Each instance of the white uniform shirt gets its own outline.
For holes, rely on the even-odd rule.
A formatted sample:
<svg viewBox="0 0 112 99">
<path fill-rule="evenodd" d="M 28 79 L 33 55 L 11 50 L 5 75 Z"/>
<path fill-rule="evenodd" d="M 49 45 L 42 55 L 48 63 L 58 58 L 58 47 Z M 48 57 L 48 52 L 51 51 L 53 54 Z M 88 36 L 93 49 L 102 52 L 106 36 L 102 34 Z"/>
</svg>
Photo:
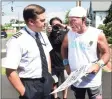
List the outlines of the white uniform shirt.
<svg viewBox="0 0 112 99">
<path fill-rule="evenodd" d="M 19 77 L 26 78 L 41 78 L 42 76 L 42 66 L 40 54 L 37 44 L 35 40 L 35 32 L 34 32 L 27 27 L 24 28 L 23 29 L 19 31 L 19 32 L 23 33 L 17 38 L 13 37 L 7 42 L 7 49 L 6 60 L 3 67 L 7 68 L 16 69 L 17 69 L 17 71 L 19 75 Z M 44 51 L 46 56 L 47 61 L 48 63 L 49 57 L 49 53 L 52 49 L 51 45 L 46 34 L 45 33 L 41 33 L 41 36 L 40 33 L 38 33 L 39 35 L 40 40 L 41 40 Z M 28 34 L 25 30 L 25 28 L 26 28 L 28 32 L 29 31 L 30 34 Z"/>
</svg>

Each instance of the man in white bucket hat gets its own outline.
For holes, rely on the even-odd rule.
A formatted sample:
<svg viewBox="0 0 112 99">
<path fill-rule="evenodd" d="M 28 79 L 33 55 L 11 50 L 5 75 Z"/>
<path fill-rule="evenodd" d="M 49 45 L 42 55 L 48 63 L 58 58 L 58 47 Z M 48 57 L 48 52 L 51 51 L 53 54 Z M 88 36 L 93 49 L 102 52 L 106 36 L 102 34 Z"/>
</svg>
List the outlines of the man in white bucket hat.
<svg viewBox="0 0 112 99">
<path fill-rule="evenodd" d="M 82 7 L 75 7 L 71 9 L 68 16 L 71 29 L 67 34 L 64 39 L 63 42 L 61 49 L 61 53 L 63 58 L 63 63 L 66 69 L 68 74 L 71 72 L 80 68 L 83 66 L 86 66 L 87 68 L 87 72 L 90 73 L 86 78 L 88 79 L 83 79 L 81 83 L 78 85 L 73 84 L 71 87 L 75 94 L 76 99 L 85 99 L 85 94 L 87 91 L 89 98 L 90 99 L 102 99 L 102 79 L 102 67 L 106 65 L 104 64 L 107 64 L 109 60 L 109 49 L 107 41 L 105 36 L 102 30 L 89 26 L 87 28 L 86 23 L 86 10 Z M 102 56 L 100 58 L 98 54 L 99 52 Z M 92 65 L 89 65 L 90 64 Z"/>
</svg>

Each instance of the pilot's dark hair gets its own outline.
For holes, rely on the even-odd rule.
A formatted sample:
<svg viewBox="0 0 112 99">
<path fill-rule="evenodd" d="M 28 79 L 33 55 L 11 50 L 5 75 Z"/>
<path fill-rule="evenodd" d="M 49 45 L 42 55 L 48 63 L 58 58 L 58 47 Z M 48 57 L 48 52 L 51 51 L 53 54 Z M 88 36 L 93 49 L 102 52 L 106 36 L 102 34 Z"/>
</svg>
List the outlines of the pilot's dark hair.
<svg viewBox="0 0 112 99">
<path fill-rule="evenodd" d="M 35 20 L 39 17 L 37 16 L 45 12 L 45 8 L 42 7 L 42 6 L 34 4 L 29 4 L 31 5 L 26 6 L 23 11 L 23 17 L 26 23 L 27 22 L 28 22 L 29 19 L 31 19 Z"/>
</svg>

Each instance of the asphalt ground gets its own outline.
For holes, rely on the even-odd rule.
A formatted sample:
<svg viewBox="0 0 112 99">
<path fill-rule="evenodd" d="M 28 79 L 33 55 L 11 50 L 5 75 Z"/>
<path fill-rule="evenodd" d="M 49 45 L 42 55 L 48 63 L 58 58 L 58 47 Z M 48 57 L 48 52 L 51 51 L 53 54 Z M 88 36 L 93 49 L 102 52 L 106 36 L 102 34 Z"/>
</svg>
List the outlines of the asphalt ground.
<svg viewBox="0 0 112 99">
<path fill-rule="evenodd" d="M 15 89 L 14 89 L 7 79 L 8 78 L 4 75 L 2 75 L 1 78 L 1 83 L 0 81 L 1 88 L 0 93 L 1 99 L 18 99 L 18 95 L 19 96 Z M 103 84 L 103 99 L 112 99 L 112 72 L 108 72 L 106 73 L 107 72 L 103 73 L 103 80 L 102 78 Z M 75 99 L 73 92 L 73 90 L 72 92 L 70 88 L 69 87 L 68 95 L 68 99 Z M 2 48 L 5 49 L 6 48 L 5 43 L 6 45 L 6 40 L 4 40 L 6 39 L 2 40 Z M 3 49 L 3 52 L 1 54 L 1 58 L 4 58 L 6 55 L 6 53 Z M 58 96 L 62 98 L 60 99 L 64 99 L 62 97 L 62 93 L 61 92 L 57 93 L 60 95 Z M 86 94 L 86 99 L 88 99 L 87 96 Z"/>
<path fill-rule="evenodd" d="M 4 75 L 2 75 L 1 82 L 1 99 L 18 99 L 18 94 L 14 88 L 12 86 L 7 79 L 8 78 Z M 103 99 L 112 99 L 112 72 L 105 72 L 104 71 L 102 80 L 103 82 Z M 70 87 L 68 93 L 68 98 L 66 99 L 75 99 L 73 92 L 74 91 L 71 91 Z M 62 98 L 60 99 L 64 99 L 62 97 L 62 93 L 61 92 L 57 93 L 60 95 L 58 96 Z M 86 99 L 89 99 L 87 97 L 86 95 Z"/>
</svg>

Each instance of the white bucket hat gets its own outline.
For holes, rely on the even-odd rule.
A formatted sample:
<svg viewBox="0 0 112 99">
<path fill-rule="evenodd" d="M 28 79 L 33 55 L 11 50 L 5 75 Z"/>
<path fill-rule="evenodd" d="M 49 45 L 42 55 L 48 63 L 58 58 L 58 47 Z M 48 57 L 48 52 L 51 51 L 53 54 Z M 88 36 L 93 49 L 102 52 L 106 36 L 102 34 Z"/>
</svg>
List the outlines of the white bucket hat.
<svg viewBox="0 0 112 99">
<path fill-rule="evenodd" d="M 82 7 L 78 6 L 73 8 L 72 8 L 69 13 L 68 16 L 69 17 L 86 17 L 87 15 L 87 11 Z"/>
</svg>

